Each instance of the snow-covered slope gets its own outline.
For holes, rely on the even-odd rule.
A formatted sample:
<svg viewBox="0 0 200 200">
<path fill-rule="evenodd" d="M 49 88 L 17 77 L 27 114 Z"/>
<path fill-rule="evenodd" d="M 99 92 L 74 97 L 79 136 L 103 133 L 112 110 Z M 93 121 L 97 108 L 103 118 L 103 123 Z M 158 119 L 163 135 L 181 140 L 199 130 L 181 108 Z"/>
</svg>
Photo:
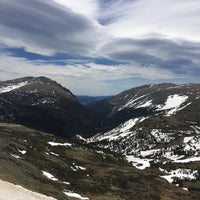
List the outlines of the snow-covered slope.
<svg viewBox="0 0 200 200">
<path fill-rule="evenodd" d="M 28 82 L 26 81 L 19 83 L 13 83 L 7 84 L 0 86 L 0 94 L 3 93 L 9 92 L 13 90 L 15 90 L 28 84 Z"/>
<path fill-rule="evenodd" d="M 131 200 L 135 197 L 142 200 L 157 199 L 169 199 L 178 200 L 180 196 L 184 200 L 188 200 L 192 199 L 197 200 L 199 199 L 194 197 L 200 194 L 195 192 L 196 187 L 195 181 L 198 181 L 197 171 L 186 167 L 182 170 L 178 170 L 162 168 L 151 170 L 151 159 L 147 158 L 140 158 L 132 156 L 127 156 L 128 160 L 133 163 L 134 167 L 127 163 L 123 156 L 81 141 L 75 140 L 71 141 L 52 135 L 39 132 L 19 125 L 0 123 L 1 140 L 0 145 L 0 179 L 11 182 L 0 182 L 0 200 L 24 200 L 28 199 L 33 200 L 48 200 L 52 199 L 65 200 L 118 200 Z M 187 182 L 179 188 L 168 183 L 163 176 L 170 176 L 168 180 L 174 179 L 173 172 L 176 172 L 175 176 L 191 179 L 191 187 L 189 187 Z M 140 121 L 130 123 L 131 125 L 137 124 Z M 188 188 L 189 191 L 185 192 L 182 188 Z M 191 139 L 185 138 L 186 142 Z M 126 129 L 130 129 L 127 124 Z"/>
<path fill-rule="evenodd" d="M 190 174 L 196 179 L 200 173 L 196 166 L 199 166 L 200 162 L 200 85 L 195 84 L 183 85 L 173 85 L 163 84 L 161 85 L 145 86 L 126 91 L 114 97 L 96 104 L 96 112 L 100 109 L 106 112 L 100 114 L 106 114 L 106 119 L 104 122 L 110 129 L 101 132 L 87 140 L 89 142 L 102 148 L 109 149 L 117 153 L 121 153 L 125 155 L 128 161 L 132 163 L 137 168 L 143 170 L 152 167 L 162 167 L 167 174 L 162 177 L 170 180 L 175 179 L 174 183 L 190 177 L 183 174 L 184 169 L 178 165 L 194 166 L 193 170 Z M 172 170 L 167 172 L 167 169 L 171 169 Z"/>
<path fill-rule="evenodd" d="M 3 200 L 23 200 L 27 199 L 32 200 L 56 200 L 55 198 L 51 197 L 41 194 L 28 190 L 22 187 L 23 186 L 15 185 L 14 184 L 1 180 L 0 181 L 0 199 Z"/>
<path fill-rule="evenodd" d="M 161 166 L 166 174 L 160 177 L 162 177 L 171 183 L 174 183 L 179 186 L 181 181 L 190 180 L 195 180 L 200 176 L 200 171 L 198 167 L 200 163 L 200 127 L 194 124 L 186 129 L 172 129 L 167 123 L 165 127 L 155 128 L 156 121 L 154 117 L 150 116 L 145 118 L 139 118 L 131 119 L 126 122 L 121 124 L 117 127 L 111 130 L 104 133 L 100 133 L 87 140 L 87 142 L 99 147 L 103 148 L 108 149 L 117 153 L 121 153 L 126 156 L 127 160 L 132 163 L 132 165 L 138 169 L 143 170 L 152 167 L 155 169 L 155 167 L 160 168 Z M 187 171 L 184 169 L 188 166 L 193 166 L 194 162 L 194 167 Z M 172 169 L 169 173 L 167 169 Z M 164 118 L 169 118 L 169 116 L 165 116 Z M 179 164 L 183 164 L 180 168 Z M 158 116 L 155 117 L 158 119 Z"/>
<path fill-rule="evenodd" d="M 200 84 L 173 85 L 175 84 L 158 84 L 156 85 L 147 85 L 134 88 L 123 92 L 106 100 L 100 101 L 91 106 L 91 107 L 103 120 L 106 125 L 111 125 L 111 124 L 115 126 L 120 124 L 132 118 L 148 116 L 153 114 L 160 113 L 169 116 L 175 115 L 192 104 L 195 100 L 199 100 L 200 96 Z"/>
</svg>

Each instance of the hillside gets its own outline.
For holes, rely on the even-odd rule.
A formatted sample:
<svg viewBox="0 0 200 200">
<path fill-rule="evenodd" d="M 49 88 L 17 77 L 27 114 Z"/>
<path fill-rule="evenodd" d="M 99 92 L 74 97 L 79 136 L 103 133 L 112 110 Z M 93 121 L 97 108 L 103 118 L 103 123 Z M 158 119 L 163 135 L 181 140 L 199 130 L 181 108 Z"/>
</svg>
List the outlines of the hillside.
<svg viewBox="0 0 200 200">
<path fill-rule="evenodd" d="M 179 199 L 180 195 L 182 200 L 187 200 L 193 199 L 195 200 L 199 199 L 199 193 L 194 191 L 189 192 L 182 189 L 183 186 L 179 187 L 175 187 L 164 180 L 161 176 L 167 174 L 155 168 L 149 169 L 142 171 L 133 167 L 126 161 L 124 157 L 118 154 L 112 153 L 107 150 L 101 149 L 90 144 L 87 144 L 82 140 L 67 141 L 61 138 L 24 127 L 20 125 L 3 123 L 0 123 L 0 132 L 1 136 L 0 145 L 0 179 L 19 185 L 31 191 L 49 196 L 59 200 L 91 199 L 92 200 L 119 200 L 142 199 L 153 199 L 170 200 Z"/>
<path fill-rule="evenodd" d="M 44 77 L 27 77 L 8 81 L 0 82 L 0 121 L 5 122 L 13 122 L 21 124 L 39 130 L 70 138 L 77 134 L 86 134 L 94 128 L 96 121 L 95 117 L 92 112 L 80 104 L 74 95 L 67 89 L 63 87 L 56 82 Z"/>
<path fill-rule="evenodd" d="M 169 174 L 164 177 L 168 182 L 173 183 L 178 186 L 182 186 L 191 190 L 196 190 L 200 191 L 200 131 L 200 84 L 177 85 L 169 84 L 160 84 L 158 85 L 150 85 L 134 88 L 109 99 L 96 103 L 94 110 L 106 119 L 102 122 L 107 125 L 107 130 L 103 131 L 89 139 L 88 142 L 99 147 L 109 149 L 114 152 L 123 154 L 137 168 L 143 170 L 147 168 L 155 168 Z"/>
<path fill-rule="evenodd" d="M 199 123 L 200 116 L 199 111 L 195 109 L 197 104 L 199 103 L 200 95 L 200 84 L 193 84 L 177 85 L 169 83 L 162 83 L 164 84 L 146 85 L 130 89 L 110 98 L 97 102 L 89 107 L 102 119 L 104 126 L 114 127 L 132 118 L 149 116 L 157 114 L 166 115 L 172 115 L 182 110 L 187 110 L 187 114 L 185 120 L 189 120 L 194 117 Z M 183 118 L 182 114 L 178 116 Z"/>
</svg>

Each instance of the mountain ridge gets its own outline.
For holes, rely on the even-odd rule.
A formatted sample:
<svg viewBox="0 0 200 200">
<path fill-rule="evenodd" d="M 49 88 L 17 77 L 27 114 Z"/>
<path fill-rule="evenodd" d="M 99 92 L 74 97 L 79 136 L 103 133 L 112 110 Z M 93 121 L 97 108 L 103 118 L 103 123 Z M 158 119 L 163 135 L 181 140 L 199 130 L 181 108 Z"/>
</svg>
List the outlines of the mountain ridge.
<svg viewBox="0 0 200 200">
<path fill-rule="evenodd" d="M 71 91 L 61 86 L 61 85 L 54 81 L 45 77 L 26 77 L 9 81 L 1 82 L 0 87 L 0 98 L 1 104 L 0 111 L 5 114 L 0 116 L 1 120 L 7 122 L 16 122 L 23 125 L 40 130 L 56 134 L 65 137 L 72 137 L 77 134 L 81 134 L 85 133 L 92 128 L 95 123 L 95 117 L 92 112 L 80 104 L 76 98 L 71 92 Z"/>
<path fill-rule="evenodd" d="M 171 94 L 171 101 L 173 101 L 173 95 L 179 95 L 174 97 L 174 99 L 181 101 L 181 97 L 185 97 L 183 96 L 188 92 L 188 96 L 192 99 L 193 98 L 190 90 L 194 90 L 193 92 L 198 94 L 200 97 L 200 84 L 191 84 L 177 85 L 170 83 L 164 83 L 166 84 L 145 85 L 130 89 L 118 94 L 118 95 L 112 97 L 95 103 L 90 107 L 104 122 L 105 126 L 113 123 L 115 127 L 120 124 L 133 117 L 140 117 L 158 113 L 162 112 L 162 109 L 164 109 L 164 105 L 168 98 Z"/>
<path fill-rule="evenodd" d="M 162 177 L 177 186 L 186 186 L 193 182 L 193 190 L 200 190 L 199 184 L 200 178 L 200 170 L 199 172 L 200 163 L 200 84 L 194 84 L 174 85 L 163 84 L 159 85 L 151 85 L 130 89 L 115 96 L 97 103 L 93 109 L 105 119 L 102 123 L 104 128 L 97 134 L 86 141 L 101 148 L 109 149 L 114 152 L 123 154 L 137 169 L 144 170 L 148 168 L 160 170 L 168 174 Z"/>
</svg>

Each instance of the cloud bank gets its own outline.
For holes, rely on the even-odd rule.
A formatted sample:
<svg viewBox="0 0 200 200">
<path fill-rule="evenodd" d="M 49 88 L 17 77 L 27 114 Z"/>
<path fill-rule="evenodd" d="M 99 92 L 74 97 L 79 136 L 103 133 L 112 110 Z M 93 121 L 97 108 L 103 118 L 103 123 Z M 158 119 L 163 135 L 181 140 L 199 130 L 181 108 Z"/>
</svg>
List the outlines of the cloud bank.
<svg viewBox="0 0 200 200">
<path fill-rule="evenodd" d="M 200 68 L 200 4 L 195 0 L 155 0 L 153 1 L 145 0 L 45 0 L 0 0 L 0 79 L 2 80 L 32 75 L 37 76 L 43 75 L 57 80 L 77 94 L 88 94 L 92 95 L 113 94 L 121 91 L 141 84 L 161 82 L 175 82 L 179 83 L 190 82 L 199 82 Z"/>
</svg>

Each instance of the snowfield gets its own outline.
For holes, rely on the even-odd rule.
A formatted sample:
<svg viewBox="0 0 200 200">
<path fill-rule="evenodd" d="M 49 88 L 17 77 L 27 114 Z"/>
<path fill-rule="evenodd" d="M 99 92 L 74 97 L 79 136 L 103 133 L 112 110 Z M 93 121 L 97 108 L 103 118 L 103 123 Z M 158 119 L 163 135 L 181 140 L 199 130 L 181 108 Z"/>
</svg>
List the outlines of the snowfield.
<svg viewBox="0 0 200 200">
<path fill-rule="evenodd" d="M 150 100 L 146 102 L 141 104 L 135 108 L 139 108 L 150 107 L 152 104 L 152 100 Z"/>
<path fill-rule="evenodd" d="M 193 157 L 189 158 L 180 160 L 176 160 L 173 162 L 178 163 L 183 163 L 196 162 L 200 161 L 200 157 Z"/>
<path fill-rule="evenodd" d="M 56 178 L 51 174 L 45 171 L 42 171 L 43 175 L 49 179 L 53 181 L 58 181 L 58 179 Z"/>
<path fill-rule="evenodd" d="M 81 166 L 79 166 L 74 163 L 73 162 L 71 167 L 70 167 L 73 171 L 77 171 L 80 170 L 85 171 L 87 169 Z"/>
<path fill-rule="evenodd" d="M 54 146 L 72 146 L 72 144 L 68 143 L 60 143 L 52 142 L 48 142 L 49 145 Z"/>
<path fill-rule="evenodd" d="M 173 181 L 178 179 L 185 180 L 195 180 L 197 175 L 198 175 L 198 170 L 183 169 L 179 169 L 173 170 L 169 172 L 168 172 L 165 170 L 161 169 L 161 171 L 163 171 L 169 174 L 169 175 L 160 176 L 165 179 L 170 183 L 171 183 L 175 182 Z"/>
<path fill-rule="evenodd" d="M 168 110 L 166 114 L 166 116 L 170 116 L 174 114 L 178 111 L 180 110 L 180 106 L 188 99 L 188 96 L 185 95 L 183 96 L 176 94 L 168 96 L 168 98 L 165 103 L 165 105 L 161 106 L 163 105 L 158 105 L 157 108 L 158 111 L 167 110 Z M 187 105 L 189 105 L 188 103 Z"/>
<path fill-rule="evenodd" d="M 133 166 L 137 168 L 138 169 L 143 170 L 149 167 L 150 167 L 150 161 L 152 160 L 148 159 L 142 159 L 132 156 L 126 156 L 126 160 L 127 158 L 128 162 L 131 162 Z"/>
<path fill-rule="evenodd" d="M 82 200 L 89 200 L 89 198 L 87 197 L 83 197 L 79 194 L 75 193 L 71 191 L 67 191 L 69 192 L 63 192 L 66 196 L 76 198 Z"/>
<path fill-rule="evenodd" d="M 129 135 L 133 135 L 133 133 L 130 129 L 136 125 L 147 119 L 147 117 L 143 117 L 139 118 L 131 119 L 122 124 L 115 128 L 105 133 L 104 134 L 100 133 L 87 140 L 88 143 L 91 142 L 101 141 L 106 140 L 111 141 L 115 140 L 119 140 L 119 139 L 127 137 Z"/>
<path fill-rule="evenodd" d="M 0 180 L 0 200 L 27 200 L 25 199 L 32 200 L 56 200 L 55 198 L 46 196 L 47 195 L 40 194 L 26 189 L 21 186 L 12 184 L 13 183 L 5 182 L 7 181 Z"/>
<path fill-rule="evenodd" d="M 3 93 L 9 92 L 13 90 L 17 89 L 24 86 L 28 84 L 28 81 L 24 81 L 26 82 L 22 82 L 17 84 L 11 84 L 7 86 L 0 86 L 0 94 Z"/>
<path fill-rule="evenodd" d="M 149 95 L 150 94 L 147 94 L 137 97 L 136 96 L 130 99 L 125 105 L 121 106 L 118 110 L 119 111 L 125 108 L 130 108 L 135 106 L 136 105 L 138 104 L 136 103 L 138 100 L 143 98 Z"/>
</svg>

